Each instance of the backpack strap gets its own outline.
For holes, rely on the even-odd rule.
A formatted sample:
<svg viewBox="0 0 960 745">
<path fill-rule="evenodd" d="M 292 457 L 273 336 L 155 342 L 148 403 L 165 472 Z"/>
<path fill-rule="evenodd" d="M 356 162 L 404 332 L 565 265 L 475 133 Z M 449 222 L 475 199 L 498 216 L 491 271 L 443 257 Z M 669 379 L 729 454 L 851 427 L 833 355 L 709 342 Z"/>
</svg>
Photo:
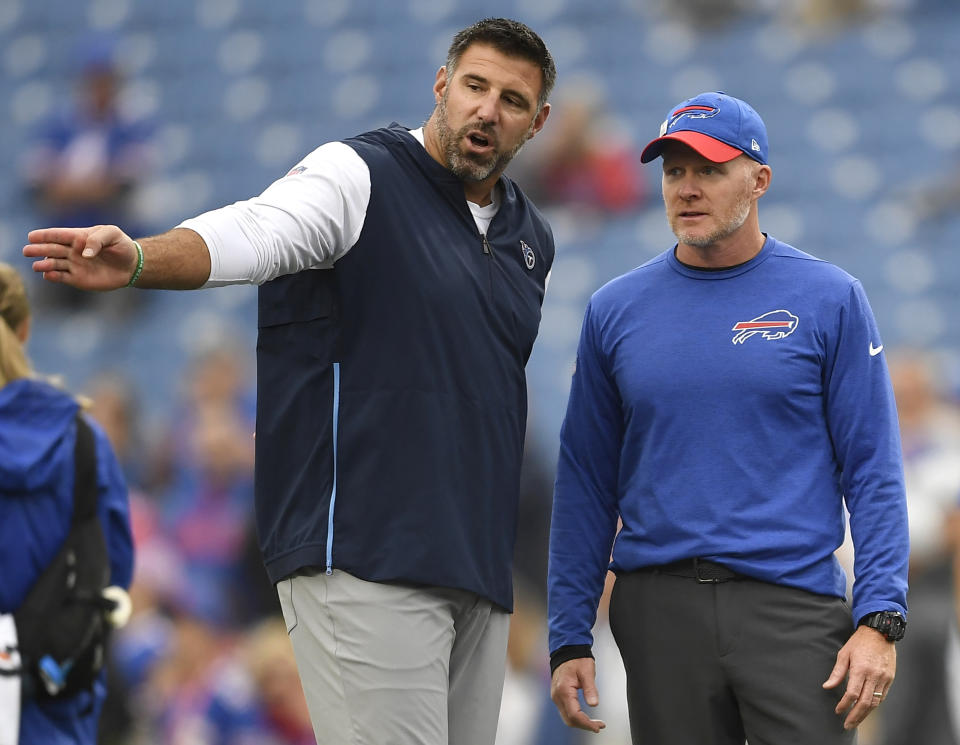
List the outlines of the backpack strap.
<svg viewBox="0 0 960 745">
<path fill-rule="evenodd" d="M 57 553 L 38 578 L 15 613 L 19 649 L 25 669 L 24 691 L 28 697 L 46 697 L 69 696 L 82 689 L 89 689 L 102 667 L 106 627 L 106 601 L 101 594 L 109 579 L 109 558 L 103 530 L 97 515 L 97 473 L 95 433 L 90 425 L 79 412 L 75 418 L 73 513 L 70 529 Z"/>
<path fill-rule="evenodd" d="M 94 433 L 82 414 L 78 412 L 76 418 L 77 429 L 76 433 L 74 455 L 75 474 L 74 481 L 74 507 L 72 521 L 72 525 L 76 525 L 84 520 L 92 517 L 96 514 L 97 500 L 97 468 Z"/>
</svg>

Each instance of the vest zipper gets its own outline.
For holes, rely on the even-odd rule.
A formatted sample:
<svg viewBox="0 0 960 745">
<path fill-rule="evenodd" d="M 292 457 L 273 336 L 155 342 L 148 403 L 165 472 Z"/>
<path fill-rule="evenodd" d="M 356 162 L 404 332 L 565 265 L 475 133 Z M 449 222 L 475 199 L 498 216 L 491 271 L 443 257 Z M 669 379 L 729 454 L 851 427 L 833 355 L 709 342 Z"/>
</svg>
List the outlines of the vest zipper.
<svg viewBox="0 0 960 745">
<path fill-rule="evenodd" d="M 333 365 L 334 386 L 333 395 L 332 429 L 333 472 L 332 485 L 328 515 L 328 530 L 326 550 L 326 574 L 331 575 L 333 571 L 332 553 L 333 549 L 334 515 L 337 485 L 337 456 L 338 424 L 340 389 L 340 363 L 336 362 Z"/>
<path fill-rule="evenodd" d="M 494 298 L 494 276 L 493 265 L 495 261 L 494 253 L 485 233 L 481 234 L 483 253 L 487 256 L 488 260 L 487 268 L 488 274 L 488 290 L 490 299 Z"/>
</svg>

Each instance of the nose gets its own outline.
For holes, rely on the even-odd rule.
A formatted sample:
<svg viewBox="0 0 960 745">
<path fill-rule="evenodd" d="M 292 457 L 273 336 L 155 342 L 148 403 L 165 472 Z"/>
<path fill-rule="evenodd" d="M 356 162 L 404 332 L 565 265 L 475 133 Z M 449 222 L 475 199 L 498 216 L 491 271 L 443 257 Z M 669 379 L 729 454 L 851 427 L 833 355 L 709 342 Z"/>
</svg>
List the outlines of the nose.
<svg viewBox="0 0 960 745">
<path fill-rule="evenodd" d="M 478 106 L 477 115 L 480 120 L 485 123 L 495 124 L 498 120 L 500 111 L 500 100 L 498 92 L 491 90 L 479 101 Z"/>
<path fill-rule="evenodd" d="M 693 199 L 699 196 L 700 191 L 695 181 L 690 178 L 684 178 L 679 185 L 677 193 L 679 197 L 684 200 L 688 200 Z"/>
</svg>

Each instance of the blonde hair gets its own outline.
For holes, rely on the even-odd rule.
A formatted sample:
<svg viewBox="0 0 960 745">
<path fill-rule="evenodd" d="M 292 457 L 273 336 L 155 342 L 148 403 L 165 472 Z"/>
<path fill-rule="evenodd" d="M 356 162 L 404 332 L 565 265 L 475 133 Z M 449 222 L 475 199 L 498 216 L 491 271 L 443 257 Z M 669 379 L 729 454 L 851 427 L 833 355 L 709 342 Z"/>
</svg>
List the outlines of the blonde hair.
<svg viewBox="0 0 960 745">
<path fill-rule="evenodd" d="M 7 264 L 0 262 L 0 388 L 11 381 L 32 376 L 32 371 L 16 330 L 30 317 L 30 310 L 23 281 L 15 269 Z"/>
</svg>

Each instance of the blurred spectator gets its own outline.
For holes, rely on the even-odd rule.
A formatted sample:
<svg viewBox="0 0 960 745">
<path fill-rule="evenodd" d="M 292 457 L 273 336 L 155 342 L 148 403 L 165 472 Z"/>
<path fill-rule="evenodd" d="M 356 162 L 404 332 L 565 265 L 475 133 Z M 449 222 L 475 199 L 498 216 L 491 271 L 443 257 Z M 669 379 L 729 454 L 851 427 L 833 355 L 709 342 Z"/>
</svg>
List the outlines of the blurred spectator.
<svg viewBox="0 0 960 745">
<path fill-rule="evenodd" d="M 108 693 L 103 712 L 98 745 L 125 745 L 150 741 L 148 721 L 144 714 L 150 708 L 147 704 L 148 684 L 157 666 L 165 659 L 175 653 L 176 628 L 172 613 L 184 585 L 182 562 L 160 532 L 156 515 L 151 505 L 145 500 L 134 496 L 131 500 L 133 531 L 137 558 L 130 594 L 133 610 L 130 622 L 112 637 L 108 658 Z"/>
<path fill-rule="evenodd" d="M 579 745 L 586 742 L 585 734 L 564 726 L 549 697 L 550 678 L 549 667 L 544 660 L 543 651 L 546 645 L 545 597 L 522 578 L 517 578 L 514 587 L 514 612 L 511 619 L 507 651 L 507 664 L 496 739 L 496 745 Z M 627 745 L 611 742 L 606 745 Z"/>
<path fill-rule="evenodd" d="M 622 213 L 637 210 L 648 197 L 649 191 L 639 168 L 639 159 L 626 128 L 620 125 L 608 110 L 596 84 L 589 80 L 584 80 L 565 87 L 556 95 L 551 125 L 519 155 L 513 168 L 514 176 L 537 203 L 543 206 L 562 206 L 576 210 L 603 214 Z"/>
<path fill-rule="evenodd" d="M 536 430 L 534 422 L 535 413 L 532 406 L 528 417 L 523 459 L 521 464 L 520 489 L 518 508 L 517 533 L 514 551 L 514 578 L 525 587 L 525 593 L 532 593 L 536 602 L 546 602 L 547 552 L 549 533 L 549 517 L 552 501 L 555 468 L 544 452 L 545 446 L 534 434 Z"/>
<path fill-rule="evenodd" d="M 626 675 L 622 658 L 610 627 L 609 612 L 610 597 L 617 576 L 608 570 L 603 592 L 598 607 L 597 620 L 593 630 L 597 672 L 596 682 L 599 693 L 600 704 L 594 709 L 586 709 L 592 717 L 605 721 L 607 726 L 601 733 L 603 745 L 628 745 L 632 742 L 630 733 L 626 691 L 627 687 Z M 554 714 L 559 720 L 559 713 L 554 709 Z"/>
<path fill-rule="evenodd" d="M 193 424 L 183 444 L 194 456 L 192 468 L 179 471 L 175 482 L 162 500 L 162 520 L 165 531 L 183 560 L 186 579 L 190 592 L 190 610 L 215 625 L 234 626 L 255 616 L 259 610 L 247 606 L 249 583 L 244 573 L 243 561 L 248 534 L 252 531 L 253 505 L 253 445 L 252 430 L 233 409 L 217 404 L 201 406 L 194 414 Z"/>
<path fill-rule="evenodd" d="M 864 19 L 872 9 L 873 0 L 795 0 L 783 4 L 781 10 L 789 26 L 800 25 L 813 32 L 826 32 L 844 27 Z"/>
<path fill-rule="evenodd" d="M 659 5 L 663 11 L 681 22 L 698 29 L 714 31 L 728 24 L 750 9 L 756 3 L 752 0 L 727 0 L 720 2 L 713 0 L 660 0 Z"/>
<path fill-rule="evenodd" d="M 514 590 L 514 612 L 511 618 L 507 649 L 507 664 L 496 739 L 496 745 L 529 745 L 533 740 L 544 700 L 548 691 L 541 668 L 544 616 L 539 602 L 529 594 L 529 589 L 522 580 L 515 580 Z"/>
<path fill-rule="evenodd" d="M 145 474 L 152 491 L 159 495 L 173 488 L 181 488 L 185 482 L 197 480 L 197 452 L 192 447 L 193 432 L 203 411 L 224 408 L 234 413 L 238 421 L 238 427 L 244 430 L 252 446 L 255 423 L 255 395 L 250 366 L 237 343 L 221 340 L 209 345 L 201 345 L 186 363 L 176 386 L 180 399 L 171 409 L 165 421 L 163 434 L 149 433 L 151 451 Z"/>
<path fill-rule="evenodd" d="M 190 590 L 191 613 L 202 615 L 213 624 L 233 627 L 259 617 L 276 606 L 276 596 L 270 587 L 261 563 L 249 561 L 249 547 L 253 533 L 253 496 L 254 418 L 249 377 L 243 356 L 233 344 L 225 343 L 201 350 L 192 360 L 182 380 L 183 402 L 172 412 L 175 420 L 172 426 L 163 488 L 157 491 L 161 530 L 180 555 Z"/>
<path fill-rule="evenodd" d="M 170 409 L 175 424 L 161 449 L 158 467 L 137 424 L 135 400 L 128 381 L 110 375 L 97 380 L 92 389 L 95 413 L 114 438 L 130 467 L 143 476 L 148 490 L 131 494 L 132 523 L 138 558 L 131 594 L 135 612 L 128 627 L 115 637 L 110 656 L 111 690 L 104 716 L 107 724 L 99 745 L 142 745 L 157 743 L 214 742 L 206 736 L 205 712 L 213 696 L 212 688 L 232 667 L 221 660 L 231 658 L 234 642 L 249 622 L 279 608 L 259 558 L 251 561 L 252 525 L 253 417 L 248 377 L 241 353 L 231 344 L 222 343 L 198 352 L 182 376 L 182 403 Z M 274 745 L 271 739 L 243 741 Z"/>
<path fill-rule="evenodd" d="M 941 378 L 933 361 L 918 351 L 902 351 L 889 357 L 891 376 L 897 401 L 902 439 L 910 535 L 910 553 L 908 634 L 899 644 L 897 678 L 888 698 L 879 710 L 878 741 L 886 745 L 905 745 L 916 743 L 927 745 L 954 745 L 955 741 L 951 733 L 944 671 L 948 634 L 953 617 L 951 573 L 952 556 L 948 536 L 948 518 L 960 500 L 960 413 L 937 386 Z"/>
<path fill-rule="evenodd" d="M 234 408 L 252 423 L 254 414 L 255 400 L 248 358 L 235 342 L 221 341 L 202 348 L 192 359 L 184 381 L 184 390 L 188 408 L 199 405 L 220 404 Z"/>
<path fill-rule="evenodd" d="M 912 196 L 913 209 L 918 218 L 922 220 L 933 219 L 943 219 L 960 215 L 960 176 L 958 172 L 959 161 L 955 160 L 947 171 L 919 189 Z"/>
<path fill-rule="evenodd" d="M 204 621 L 186 614 L 176 614 L 172 620 L 174 633 L 166 653 L 153 665 L 139 700 L 141 725 L 127 742 L 139 745 L 312 745 L 315 740 L 285 625 L 279 616 L 270 617 L 242 634 L 225 637 Z"/>
<path fill-rule="evenodd" d="M 149 489 L 148 465 L 143 461 L 148 451 L 143 439 L 136 394 L 127 378 L 118 373 L 109 373 L 98 376 L 86 392 L 91 400 L 90 414 L 103 428 L 110 440 L 131 489 L 144 488 Z"/>
<path fill-rule="evenodd" d="M 133 609 L 131 622 L 114 635 L 108 650 L 107 663 L 108 677 L 107 696 L 104 702 L 98 739 L 99 745 L 126 745 L 130 731 L 135 727 L 135 711 L 132 705 L 134 693 L 149 669 L 159 656 L 166 653 L 171 633 L 169 620 L 158 612 L 163 594 L 158 588 L 169 588 L 179 581 L 176 558 L 160 536 L 156 511 L 148 492 L 144 493 L 146 460 L 150 451 L 141 437 L 136 397 L 128 380 L 117 373 L 98 376 L 88 391 L 91 401 L 89 413 L 102 427 L 112 445 L 129 487 L 131 525 L 137 557 L 130 593 Z"/>
<path fill-rule="evenodd" d="M 204 713 L 210 703 L 215 682 L 234 654 L 239 637 L 233 634 L 228 634 L 203 618 L 192 614 L 189 608 L 174 608 L 171 631 L 165 653 L 146 669 L 147 678 L 140 691 L 137 710 L 139 723 L 137 745 L 181 745 L 196 743 L 211 745 L 216 742 L 204 720 Z M 189 597 L 183 594 L 182 598 L 189 603 Z"/>
<path fill-rule="evenodd" d="M 129 116 L 119 103 L 122 78 L 112 39 L 101 37 L 86 42 L 77 52 L 78 79 L 76 97 L 59 108 L 53 117 L 43 123 L 24 161 L 24 179 L 43 221 L 65 227 L 116 222 L 136 234 L 144 234 L 146 226 L 139 225 L 130 208 L 130 198 L 135 187 L 148 176 L 153 161 L 152 126 L 149 122 Z M 88 305 L 97 297 L 59 287 L 57 292 L 45 294 L 45 302 L 66 303 L 73 307 Z"/>
<path fill-rule="evenodd" d="M 264 621 L 250 631 L 240 655 L 254 684 L 257 702 L 260 737 L 252 742 L 274 745 L 313 745 L 315 740 L 290 641 L 282 618 L 278 616 Z"/>
</svg>

